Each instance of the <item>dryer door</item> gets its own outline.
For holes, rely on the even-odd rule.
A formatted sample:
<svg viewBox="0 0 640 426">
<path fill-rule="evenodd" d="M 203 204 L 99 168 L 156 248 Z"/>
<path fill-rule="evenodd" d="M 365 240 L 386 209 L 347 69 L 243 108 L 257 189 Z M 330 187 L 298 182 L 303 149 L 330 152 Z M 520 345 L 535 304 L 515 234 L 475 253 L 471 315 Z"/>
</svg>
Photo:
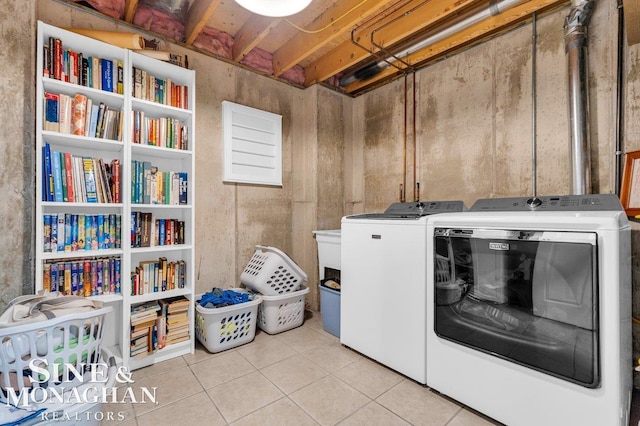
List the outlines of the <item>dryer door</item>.
<svg viewBox="0 0 640 426">
<path fill-rule="evenodd" d="M 598 323 L 597 235 L 593 233 L 572 232 L 436 228 L 435 233 L 435 331 L 438 336 L 587 387 L 599 386 Z"/>
</svg>

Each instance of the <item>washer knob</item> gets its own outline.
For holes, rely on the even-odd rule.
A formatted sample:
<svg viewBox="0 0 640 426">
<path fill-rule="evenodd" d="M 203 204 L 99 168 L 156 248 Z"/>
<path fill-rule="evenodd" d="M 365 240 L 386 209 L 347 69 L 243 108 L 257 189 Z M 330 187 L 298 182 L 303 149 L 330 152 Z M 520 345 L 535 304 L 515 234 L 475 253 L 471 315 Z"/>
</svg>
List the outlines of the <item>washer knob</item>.
<svg viewBox="0 0 640 426">
<path fill-rule="evenodd" d="M 542 204 L 542 200 L 536 197 L 532 197 L 534 198 L 529 198 L 526 202 L 530 209 L 534 209 L 538 207 Z"/>
</svg>

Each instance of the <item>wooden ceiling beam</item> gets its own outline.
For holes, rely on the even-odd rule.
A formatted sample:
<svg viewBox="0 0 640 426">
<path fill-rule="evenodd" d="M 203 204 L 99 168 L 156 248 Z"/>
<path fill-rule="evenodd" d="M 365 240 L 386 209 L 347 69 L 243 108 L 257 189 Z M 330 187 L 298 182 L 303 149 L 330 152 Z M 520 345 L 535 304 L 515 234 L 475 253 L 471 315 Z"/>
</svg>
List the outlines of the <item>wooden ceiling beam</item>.
<svg viewBox="0 0 640 426">
<path fill-rule="evenodd" d="M 222 0 L 195 0 L 188 11 L 185 24 L 185 44 L 192 45 L 216 9 L 220 4 Z"/>
<path fill-rule="evenodd" d="M 130 23 L 132 23 L 137 8 L 138 2 L 140 0 L 125 0 L 125 11 L 124 18 L 125 22 Z"/>
<path fill-rule="evenodd" d="M 371 44 L 371 33 L 375 31 L 375 42 L 380 45 L 388 46 L 402 40 L 417 31 L 421 31 L 438 22 L 480 2 L 476 0 L 432 0 L 422 5 L 428 9 L 417 8 L 415 2 L 410 3 L 376 23 L 372 27 L 364 28 L 354 34 L 356 41 L 364 47 L 357 46 L 349 40 L 334 49 L 305 68 L 306 79 L 305 86 L 311 85 L 317 82 L 323 81 L 364 60 L 376 49 Z"/>
<path fill-rule="evenodd" d="M 401 59 L 410 65 L 423 64 L 430 60 L 440 56 L 445 53 L 474 42 L 492 34 L 499 30 L 511 27 L 527 19 L 535 12 L 568 3 L 568 0 L 533 0 L 507 10 L 496 16 L 491 17 L 483 21 L 464 29 L 452 36 L 437 42 L 409 55 Z M 401 72 L 397 68 L 390 66 L 373 77 L 363 81 L 357 81 L 344 88 L 347 93 L 354 93 L 374 84 L 379 81 L 390 78 Z"/>
<path fill-rule="evenodd" d="M 244 56 L 248 53 L 264 39 L 270 32 L 274 28 L 283 20 L 280 18 L 273 18 L 252 14 L 251 18 L 248 20 L 236 34 L 234 38 L 234 42 L 232 50 L 233 61 L 240 62 Z"/>
<path fill-rule="evenodd" d="M 273 55 L 274 75 L 279 76 L 335 39 L 351 29 L 358 23 L 370 16 L 389 3 L 389 0 L 342 0 L 335 3 L 324 12 L 310 25 L 304 30 L 311 31 L 319 31 L 314 33 L 300 32 L 276 51 Z"/>
</svg>

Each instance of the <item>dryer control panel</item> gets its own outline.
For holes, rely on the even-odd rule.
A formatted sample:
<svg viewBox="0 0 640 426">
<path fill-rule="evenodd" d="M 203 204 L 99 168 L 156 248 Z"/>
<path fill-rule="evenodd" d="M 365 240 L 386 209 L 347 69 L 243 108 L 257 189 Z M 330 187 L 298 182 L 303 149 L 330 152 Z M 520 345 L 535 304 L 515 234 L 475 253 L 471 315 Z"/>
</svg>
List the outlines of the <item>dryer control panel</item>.
<svg viewBox="0 0 640 426">
<path fill-rule="evenodd" d="M 619 198 L 614 194 L 587 194 L 585 195 L 545 196 L 535 197 L 527 197 L 505 198 L 483 199 L 476 201 L 470 210 L 475 212 L 482 211 L 508 212 L 525 211 L 623 211 Z"/>
</svg>

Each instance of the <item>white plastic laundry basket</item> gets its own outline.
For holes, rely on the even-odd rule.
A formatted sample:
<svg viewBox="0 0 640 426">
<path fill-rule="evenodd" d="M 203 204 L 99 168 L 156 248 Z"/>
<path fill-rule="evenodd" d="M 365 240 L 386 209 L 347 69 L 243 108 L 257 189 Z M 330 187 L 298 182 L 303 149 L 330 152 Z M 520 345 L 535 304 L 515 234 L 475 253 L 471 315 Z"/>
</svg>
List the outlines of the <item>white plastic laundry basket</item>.
<svg viewBox="0 0 640 426">
<path fill-rule="evenodd" d="M 273 247 L 257 245 L 253 255 L 240 276 L 240 280 L 245 286 L 266 296 L 274 296 L 295 291 L 299 288 L 302 283 L 307 280 L 307 276 L 291 258 L 279 249 Z"/>
<path fill-rule="evenodd" d="M 276 296 L 263 296 L 263 301 L 258 314 L 258 327 L 269 334 L 275 334 L 295 328 L 303 324 L 304 320 L 305 296 L 309 291 L 308 287 L 302 286 L 300 290 L 294 292 Z"/>
<path fill-rule="evenodd" d="M 113 309 L 109 306 L 82 313 L 65 315 L 48 320 L 21 324 L 0 329 L 0 403 L 7 402 L 7 391 L 10 387 L 17 395 L 24 389 L 29 393 L 40 387 L 46 392 L 73 387 L 82 384 L 81 377 L 76 377 L 70 365 L 79 370 L 79 363 L 97 363 L 100 357 L 105 316 Z M 31 366 L 37 366 L 41 372 L 33 370 Z"/>
<path fill-rule="evenodd" d="M 262 303 L 262 296 L 253 293 L 252 300 L 247 302 L 219 308 L 206 308 L 199 305 L 200 297 L 196 297 L 196 309 L 195 332 L 196 336 L 209 352 L 216 353 L 251 342 L 255 336 L 258 306 Z M 242 289 L 233 289 L 233 291 L 242 291 Z"/>
<path fill-rule="evenodd" d="M 116 377 L 118 373 L 118 367 L 112 352 L 106 348 L 101 349 L 102 356 L 99 361 L 102 365 L 107 367 L 107 371 L 97 371 L 95 376 L 99 382 L 91 383 L 91 372 L 85 375 L 90 378 L 83 384 L 77 387 L 77 394 L 89 398 L 95 397 L 95 401 L 91 401 L 72 403 L 67 403 L 66 399 L 74 400 L 75 396 L 62 396 L 65 402 L 57 401 L 57 397 L 52 397 L 50 401 L 32 403 L 26 408 L 12 406 L 0 403 L 0 424 L 18 424 L 22 426 L 42 425 L 61 426 L 99 426 L 103 420 L 114 420 L 118 418 L 114 412 L 103 412 L 104 402 L 108 401 L 115 384 Z"/>
</svg>

